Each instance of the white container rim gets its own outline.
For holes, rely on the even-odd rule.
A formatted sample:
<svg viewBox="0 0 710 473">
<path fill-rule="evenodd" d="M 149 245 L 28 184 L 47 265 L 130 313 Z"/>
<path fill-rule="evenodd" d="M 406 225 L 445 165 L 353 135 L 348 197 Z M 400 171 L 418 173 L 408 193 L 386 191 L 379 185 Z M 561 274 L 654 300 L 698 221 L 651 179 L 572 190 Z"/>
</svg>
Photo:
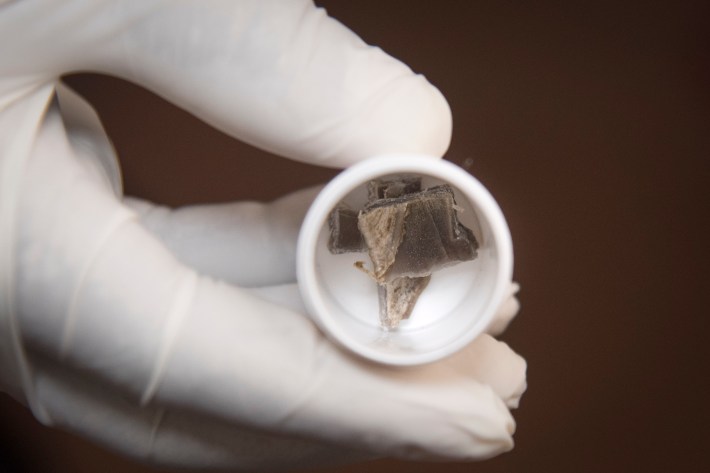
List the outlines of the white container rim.
<svg viewBox="0 0 710 473">
<path fill-rule="evenodd" d="M 360 356 L 383 364 L 404 366 L 428 363 L 446 357 L 461 349 L 487 328 L 507 293 L 513 270 L 513 252 L 510 232 L 500 207 L 489 192 L 477 179 L 453 163 L 429 156 L 405 154 L 390 154 L 373 157 L 347 168 L 327 184 L 317 196 L 306 215 L 299 234 L 297 250 L 297 277 L 304 304 L 310 315 L 324 333 L 332 339 Z M 355 188 L 375 178 L 398 173 L 409 173 L 427 175 L 448 183 L 458 189 L 475 204 L 490 229 L 497 252 L 498 269 L 494 289 L 482 311 L 481 322 L 475 325 L 480 329 L 464 333 L 448 345 L 423 353 L 413 353 L 405 357 L 379 351 L 374 347 L 361 343 L 344 330 L 327 308 L 322 289 L 319 284 L 315 262 L 319 236 L 333 208 Z"/>
</svg>

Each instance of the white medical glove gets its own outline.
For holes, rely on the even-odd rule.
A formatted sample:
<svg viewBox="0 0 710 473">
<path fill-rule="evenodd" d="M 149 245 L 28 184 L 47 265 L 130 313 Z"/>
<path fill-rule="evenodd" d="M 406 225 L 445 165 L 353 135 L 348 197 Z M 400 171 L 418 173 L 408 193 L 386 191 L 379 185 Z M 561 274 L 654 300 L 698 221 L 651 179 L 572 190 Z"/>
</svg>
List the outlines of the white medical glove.
<svg viewBox="0 0 710 473">
<path fill-rule="evenodd" d="M 505 345 L 484 334 L 454 357 L 408 370 L 379 366 L 345 353 L 325 339 L 304 313 L 295 284 L 295 236 L 314 191 L 304 191 L 269 204 L 244 203 L 169 210 L 121 197 L 119 173 L 111 147 L 92 109 L 58 81 L 68 71 L 91 70 L 120 76 L 148 88 L 235 137 L 281 155 L 315 164 L 343 167 L 377 153 L 406 152 L 443 155 L 450 138 L 450 113 L 444 98 L 423 78 L 377 49 L 369 46 L 308 1 L 81 1 L 27 0 L 0 2 L 0 381 L 3 389 L 29 405 L 38 420 L 82 435 L 137 458 L 168 465 L 255 469 L 292 468 L 380 456 L 428 459 L 478 459 L 511 449 L 514 423 L 508 409 L 516 406 L 525 385 L 525 362 Z M 512 292 L 494 331 L 499 332 L 518 309 Z"/>
</svg>

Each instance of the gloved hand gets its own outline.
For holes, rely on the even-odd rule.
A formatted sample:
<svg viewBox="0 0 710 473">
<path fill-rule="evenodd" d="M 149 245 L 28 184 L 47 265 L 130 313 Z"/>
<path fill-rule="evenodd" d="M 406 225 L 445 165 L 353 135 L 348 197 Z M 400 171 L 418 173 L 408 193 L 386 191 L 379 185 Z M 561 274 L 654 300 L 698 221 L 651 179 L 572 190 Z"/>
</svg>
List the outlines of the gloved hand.
<svg viewBox="0 0 710 473">
<path fill-rule="evenodd" d="M 376 48 L 372 48 L 308 1 L 85 1 L 25 0 L 0 2 L 0 379 L 3 389 L 29 405 L 40 421 L 78 433 L 133 456 L 170 465 L 257 468 L 295 467 L 379 456 L 430 459 L 477 459 L 511 449 L 514 423 L 508 409 L 516 406 L 525 385 L 525 362 L 504 344 L 485 334 L 455 356 L 429 365 L 407 369 L 378 366 L 345 353 L 325 339 L 303 312 L 295 285 L 295 237 L 314 190 L 307 190 L 269 204 L 243 203 L 172 210 L 121 197 L 120 178 L 113 151 L 91 107 L 58 81 L 68 71 L 91 70 L 120 76 L 148 88 L 235 137 L 278 154 L 319 165 L 342 167 L 379 153 L 408 152 L 443 155 L 450 138 L 450 113 L 444 98 L 420 76 Z M 495 331 L 501 331 L 518 308 L 511 285 L 511 297 L 501 310 Z"/>
</svg>

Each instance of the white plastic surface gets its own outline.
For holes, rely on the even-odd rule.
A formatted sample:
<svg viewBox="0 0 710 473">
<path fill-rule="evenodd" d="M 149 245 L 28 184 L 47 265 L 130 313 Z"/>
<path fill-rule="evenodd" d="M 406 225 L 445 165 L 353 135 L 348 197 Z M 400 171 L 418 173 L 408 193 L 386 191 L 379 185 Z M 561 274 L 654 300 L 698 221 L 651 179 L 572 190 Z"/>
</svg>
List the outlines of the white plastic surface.
<svg viewBox="0 0 710 473">
<path fill-rule="evenodd" d="M 306 216 L 299 236 L 297 260 L 298 277 L 303 299 L 310 315 L 327 336 L 354 352 L 370 360 L 391 365 L 413 365 L 431 362 L 456 352 L 486 330 L 503 300 L 512 277 L 513 255 L 510 233 L 499 206 L 482 184 L 465 171 L 452 163 L 425 156 L 405 155 L 389 155 L 369 159 L 342 172 L 321 191 Z M 353 265 L 357 261 L 371 262 L 365 253 L 331 254 L 327 247 L 329 234 L 328 217 L 333 208 L 342 201 L 354 209 L 361 208 L 365 202 L 367 182 L 373 179 L 402 174 L 421 175 L 423 188 L 446 183 L 454 188 L 457 205 L 464 209 L 459 212 L 459 220 L 473 231 L 479 243 L 478 258 L 434 272 L 430 283 L 419 299 L 410 318 L 393 331 L 385 331 L 379 326 L 377 284 Z"/>
</svg>

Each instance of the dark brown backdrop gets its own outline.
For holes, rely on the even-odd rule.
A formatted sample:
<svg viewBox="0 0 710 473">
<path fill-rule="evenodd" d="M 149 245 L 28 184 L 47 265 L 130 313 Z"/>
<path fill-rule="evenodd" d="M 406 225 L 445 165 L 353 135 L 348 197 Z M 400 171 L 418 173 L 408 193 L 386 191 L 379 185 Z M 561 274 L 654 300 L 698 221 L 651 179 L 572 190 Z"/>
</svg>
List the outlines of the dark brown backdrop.
<svg viewBox="0 0 710 473">
<path fill-rule="evenodd" d="M 709 123 L 708 16 L 701 2 L 609 2 L 448 2 L 361 0 L 357 2 L 321 1 L 331 14 L 353 28 L 369 43 L 376 44 L 426 75 L 447 97 L 453 109 L 455 129 L 448 159 L 467 166 L 496 195 L 511 225 L 516 251 L 516 278 L 522 283 L 522 312 L 504 338 L 529 361 L 529 389 L 518 412 L 517 448 L 511 453 L 477 465 L 455 464 L 437 467 L 438 472 L 496 472 L 703 471 L 709 464 L 702 450 L 708 446 L 708 344 L 706 327 L 708 204 L 706 191 Z M 334 171 L 295 164 L 234 142 L 137 87 L 106 77 L 79 75 L 69 81 L 97 106 L 121 156 L 127 192 L 170 205 L 252 198 L 268 200 L 298 187 L 328 179 Z M 3 453 L 34 472 L 146 472 L 157 471 L 116 456 L 69 435 L 40 427 L 11 400 L 0 396 Z M 336 471 L 433 472 L 433 465 L 385 461 Z"/>
</svg>

